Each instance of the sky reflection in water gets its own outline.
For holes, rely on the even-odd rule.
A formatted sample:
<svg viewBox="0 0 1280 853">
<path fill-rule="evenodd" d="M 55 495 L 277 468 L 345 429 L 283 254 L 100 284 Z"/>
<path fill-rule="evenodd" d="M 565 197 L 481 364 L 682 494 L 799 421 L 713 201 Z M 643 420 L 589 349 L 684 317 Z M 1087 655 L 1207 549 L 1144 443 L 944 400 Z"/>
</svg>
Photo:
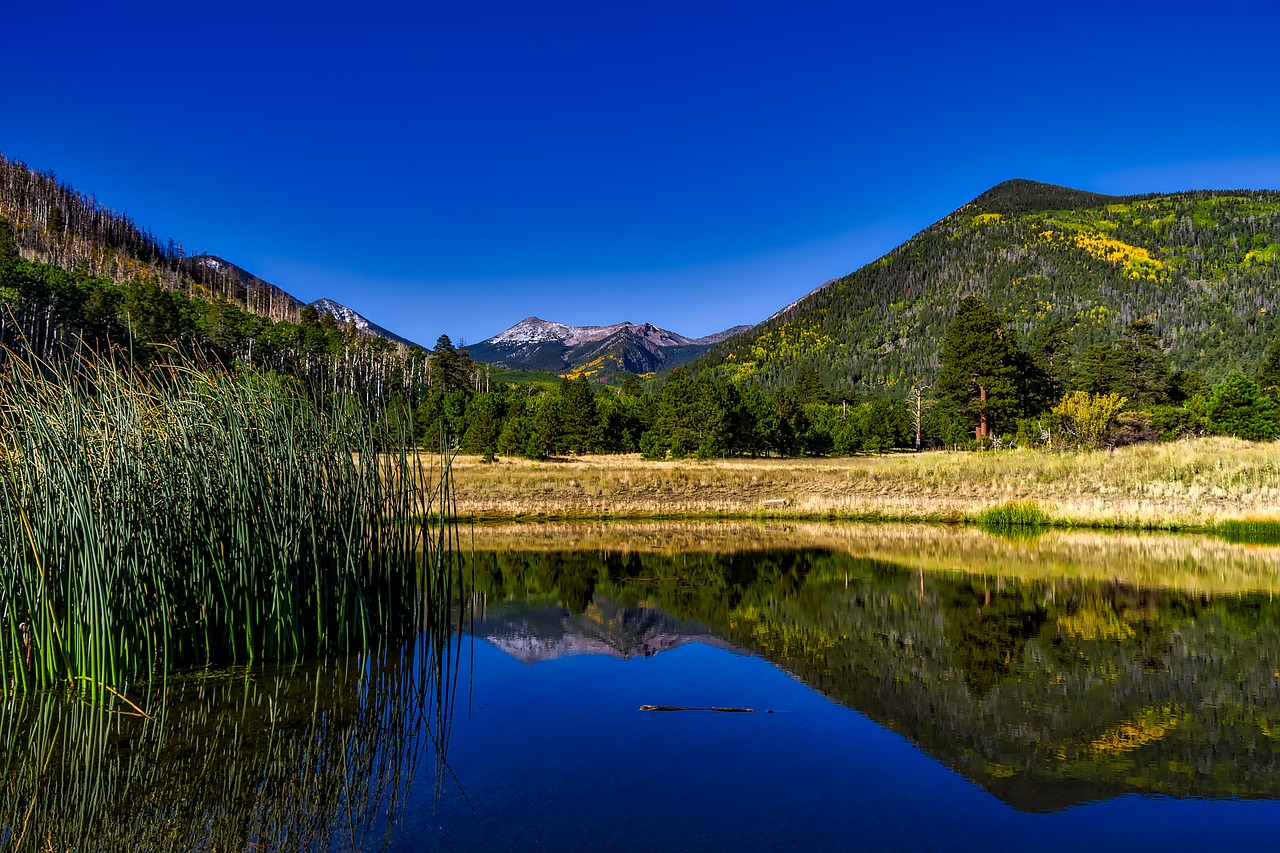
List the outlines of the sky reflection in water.
<svg viewBox="0 0 1280 853">
<path fill-rule="evenodd" d="M 1280 819 L 1280 605 L 1273 588 L 1280 551 L 1179 537 L 1058 537 L 1012 543 L 969 531 L 931 531 L 927 540 L 898 525 L 783 530 L 782 540 L 812 539 L 799 548 L 734 528 L 737 545 L 719 548 L 702 530 L 675 532 L 632 530 L 638 543 L 678 537 L 677 548 L 581 546 L 566 531 L 517 531 L 518 552 L 479 539 L 465 635 L 443 645 L 447 625 L 411 644 L 293 667 L 189 674 L 170 680 L 168 704 L 141 689 L 134 697 L 165 716 L 163 724 L 109 715 L 57 696 L 14 697 L 0 720 L 0 849 L 35 849 L 688 850 L 1199 850 L 1272 845 Z M 642 712 L 642 705 L 755 708 L 762 713 Z"/>
<path fill-rule="evenodd" d="M 1280 803 L 1267 799 L 1277 775 L 1269 721 L 1280 719 L 1275 695 L 1276 633 L 1265 595 L 1227 597 L 1142 590 L 1090 581 L 1023 581 L 927 574 L 922 599 L 916 572 L 843 554 L 768 551 L 704 561 L 729 581 L 711 596 L 686 557 L 561 553 L 478 556 L 491 604 L 477 621 L 470 714 L 456 717 L 448 756 L 466 796 L 452 783 L 435 806 L 415 796 L 395 849 L 767 850 L 772 849 L 1123 849 L 1202 850 L 1271 842 L 1280 823 Z M 642 712 L 645 705 L 752 707 L 767 713 Z M 1210 670 L 1241 688 L 1234 695 L 1200 682 Z M 632 583 L 628 577 L 668 577 L 683 573 L 684 582 Z M 674 618 L 655 605 L 684 602 Z M 816 692 L 803 678 L 852 707 Z"/>
</svg>

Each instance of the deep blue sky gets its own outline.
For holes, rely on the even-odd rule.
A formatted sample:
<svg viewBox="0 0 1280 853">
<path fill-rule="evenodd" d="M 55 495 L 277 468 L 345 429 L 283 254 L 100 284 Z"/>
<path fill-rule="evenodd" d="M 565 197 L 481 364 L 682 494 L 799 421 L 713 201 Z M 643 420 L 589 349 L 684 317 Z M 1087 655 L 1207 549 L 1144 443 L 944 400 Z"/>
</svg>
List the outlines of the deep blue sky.
<svg viewBox="0 0 1280 853">
<path fill-rule="evenodd" d="M 185 248 L 218 254 L 308 300 L 327 295 L 428 346 L 440 334 L 477 342 L 531 314 L 576 325 L 644 320 L 692 336 L 760 320 L 828 278 L 854 270 L 1003 179 L 1023 177 L 1111 193 L 1207 188 L 1280 188 L 1280 115 L 1273 36 L 1280 28 L 1280 3 L 1266 2 L 955 3 L 647 2 L 221 2 L 74 2 L 6 7 L 0 65 L 0 152 L 58 176 Z"/>
</svg>

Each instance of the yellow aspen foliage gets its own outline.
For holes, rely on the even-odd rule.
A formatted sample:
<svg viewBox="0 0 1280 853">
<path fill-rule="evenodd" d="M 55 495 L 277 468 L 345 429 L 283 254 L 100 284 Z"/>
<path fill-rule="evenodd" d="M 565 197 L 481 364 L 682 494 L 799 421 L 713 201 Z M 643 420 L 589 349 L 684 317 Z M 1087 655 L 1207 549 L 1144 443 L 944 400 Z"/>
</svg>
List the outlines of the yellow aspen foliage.
<svg viewBox="0 0 1280 853">
<path fill-rule="evenodd" d="M 1081 447 L 1097 447 L 1101 442 L 1114 422 L 1117 415 L 1123 408 L 1128 399 L 1115 393 L 1105 394 L 1095 394 L 1084 391 L 1077 391 L 1066 396 L 1052 409 L 1052 415 L 1060 430 L 1074 439 Z"/>
</svg>

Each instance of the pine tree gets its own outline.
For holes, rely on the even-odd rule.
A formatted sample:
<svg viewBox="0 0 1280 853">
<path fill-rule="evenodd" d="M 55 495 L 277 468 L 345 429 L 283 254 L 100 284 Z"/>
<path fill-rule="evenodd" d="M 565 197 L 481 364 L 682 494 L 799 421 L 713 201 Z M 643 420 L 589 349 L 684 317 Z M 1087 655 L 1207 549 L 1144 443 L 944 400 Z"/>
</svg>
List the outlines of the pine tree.
<svg viewBox="0 0 1280 853">
<path fill-rule="evenodd" d="M 979 441 L 994 435 L 998 425 L 1013 416 L 1018 406 L 1018 388 L 1015 358 L 1017 353 L 1012 334 L 1006 327 L 1006 318 L 994 312 L 980 299 L 971 296 L 963 299 L 945 335 L 940 356 L 941 368 L 935 387 L 939 397 L 947 406 L 952 417 L 966 423 Z"/>
<path fill-rule="evenodd" d="M 560 437 L 561 447 L 565 452 L 581 454 L 597 450 L 600 443 L 599 413 L 594 390 L 586 376 L 575 379 L 563 379 L 560 386 Z"/>
<path fill-rule="evenodd" d="M 1280 339 L 1276 340 L 1259 368 L 1255 378 L 1258 385 L 1269 395 L 1273 398 L 1280 398 Z"/>
<path fill-rule="evenodd" d="M 1280 435 L 1280 417 L 1277 412 L 1277 403 L 1261 392 L 1260 387 L 1241 372 L 1232 372 L 1222 383 L 1213 387 L 1207 410 L 1210 427 L 1215 433 L 1256 441 L 1273 440 Z"/>
</svg>

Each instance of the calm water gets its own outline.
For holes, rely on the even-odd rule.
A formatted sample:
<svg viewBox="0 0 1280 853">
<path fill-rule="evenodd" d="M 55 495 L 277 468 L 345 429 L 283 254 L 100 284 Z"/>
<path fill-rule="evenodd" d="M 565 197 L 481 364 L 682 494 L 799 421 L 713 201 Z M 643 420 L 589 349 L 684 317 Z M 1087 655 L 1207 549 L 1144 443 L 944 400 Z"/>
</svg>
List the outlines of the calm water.
<svg viewBox="0 0 1280 853">
<path fill-rule="evenodd" d="M 0 835 L 7 847 L 135 849 L 647 850 L 1222 849 L 1272 846 L 1280 828 L 1280 606 L 1273 598 L 1280 550 L 1174 537 L 1051 537 L 1021 542 L 928 529 L 642 527 L 482 530 L 476 544 L 474 582 L 456 616 L 462 633 L 353 658 L 270 671 L 192 674 L 167 685 L 168 699 L 138 689 L 141 706 L 165 710 L 163 725 L 51 698 L 15 700 L 4 717 Z"/>
</svg>

